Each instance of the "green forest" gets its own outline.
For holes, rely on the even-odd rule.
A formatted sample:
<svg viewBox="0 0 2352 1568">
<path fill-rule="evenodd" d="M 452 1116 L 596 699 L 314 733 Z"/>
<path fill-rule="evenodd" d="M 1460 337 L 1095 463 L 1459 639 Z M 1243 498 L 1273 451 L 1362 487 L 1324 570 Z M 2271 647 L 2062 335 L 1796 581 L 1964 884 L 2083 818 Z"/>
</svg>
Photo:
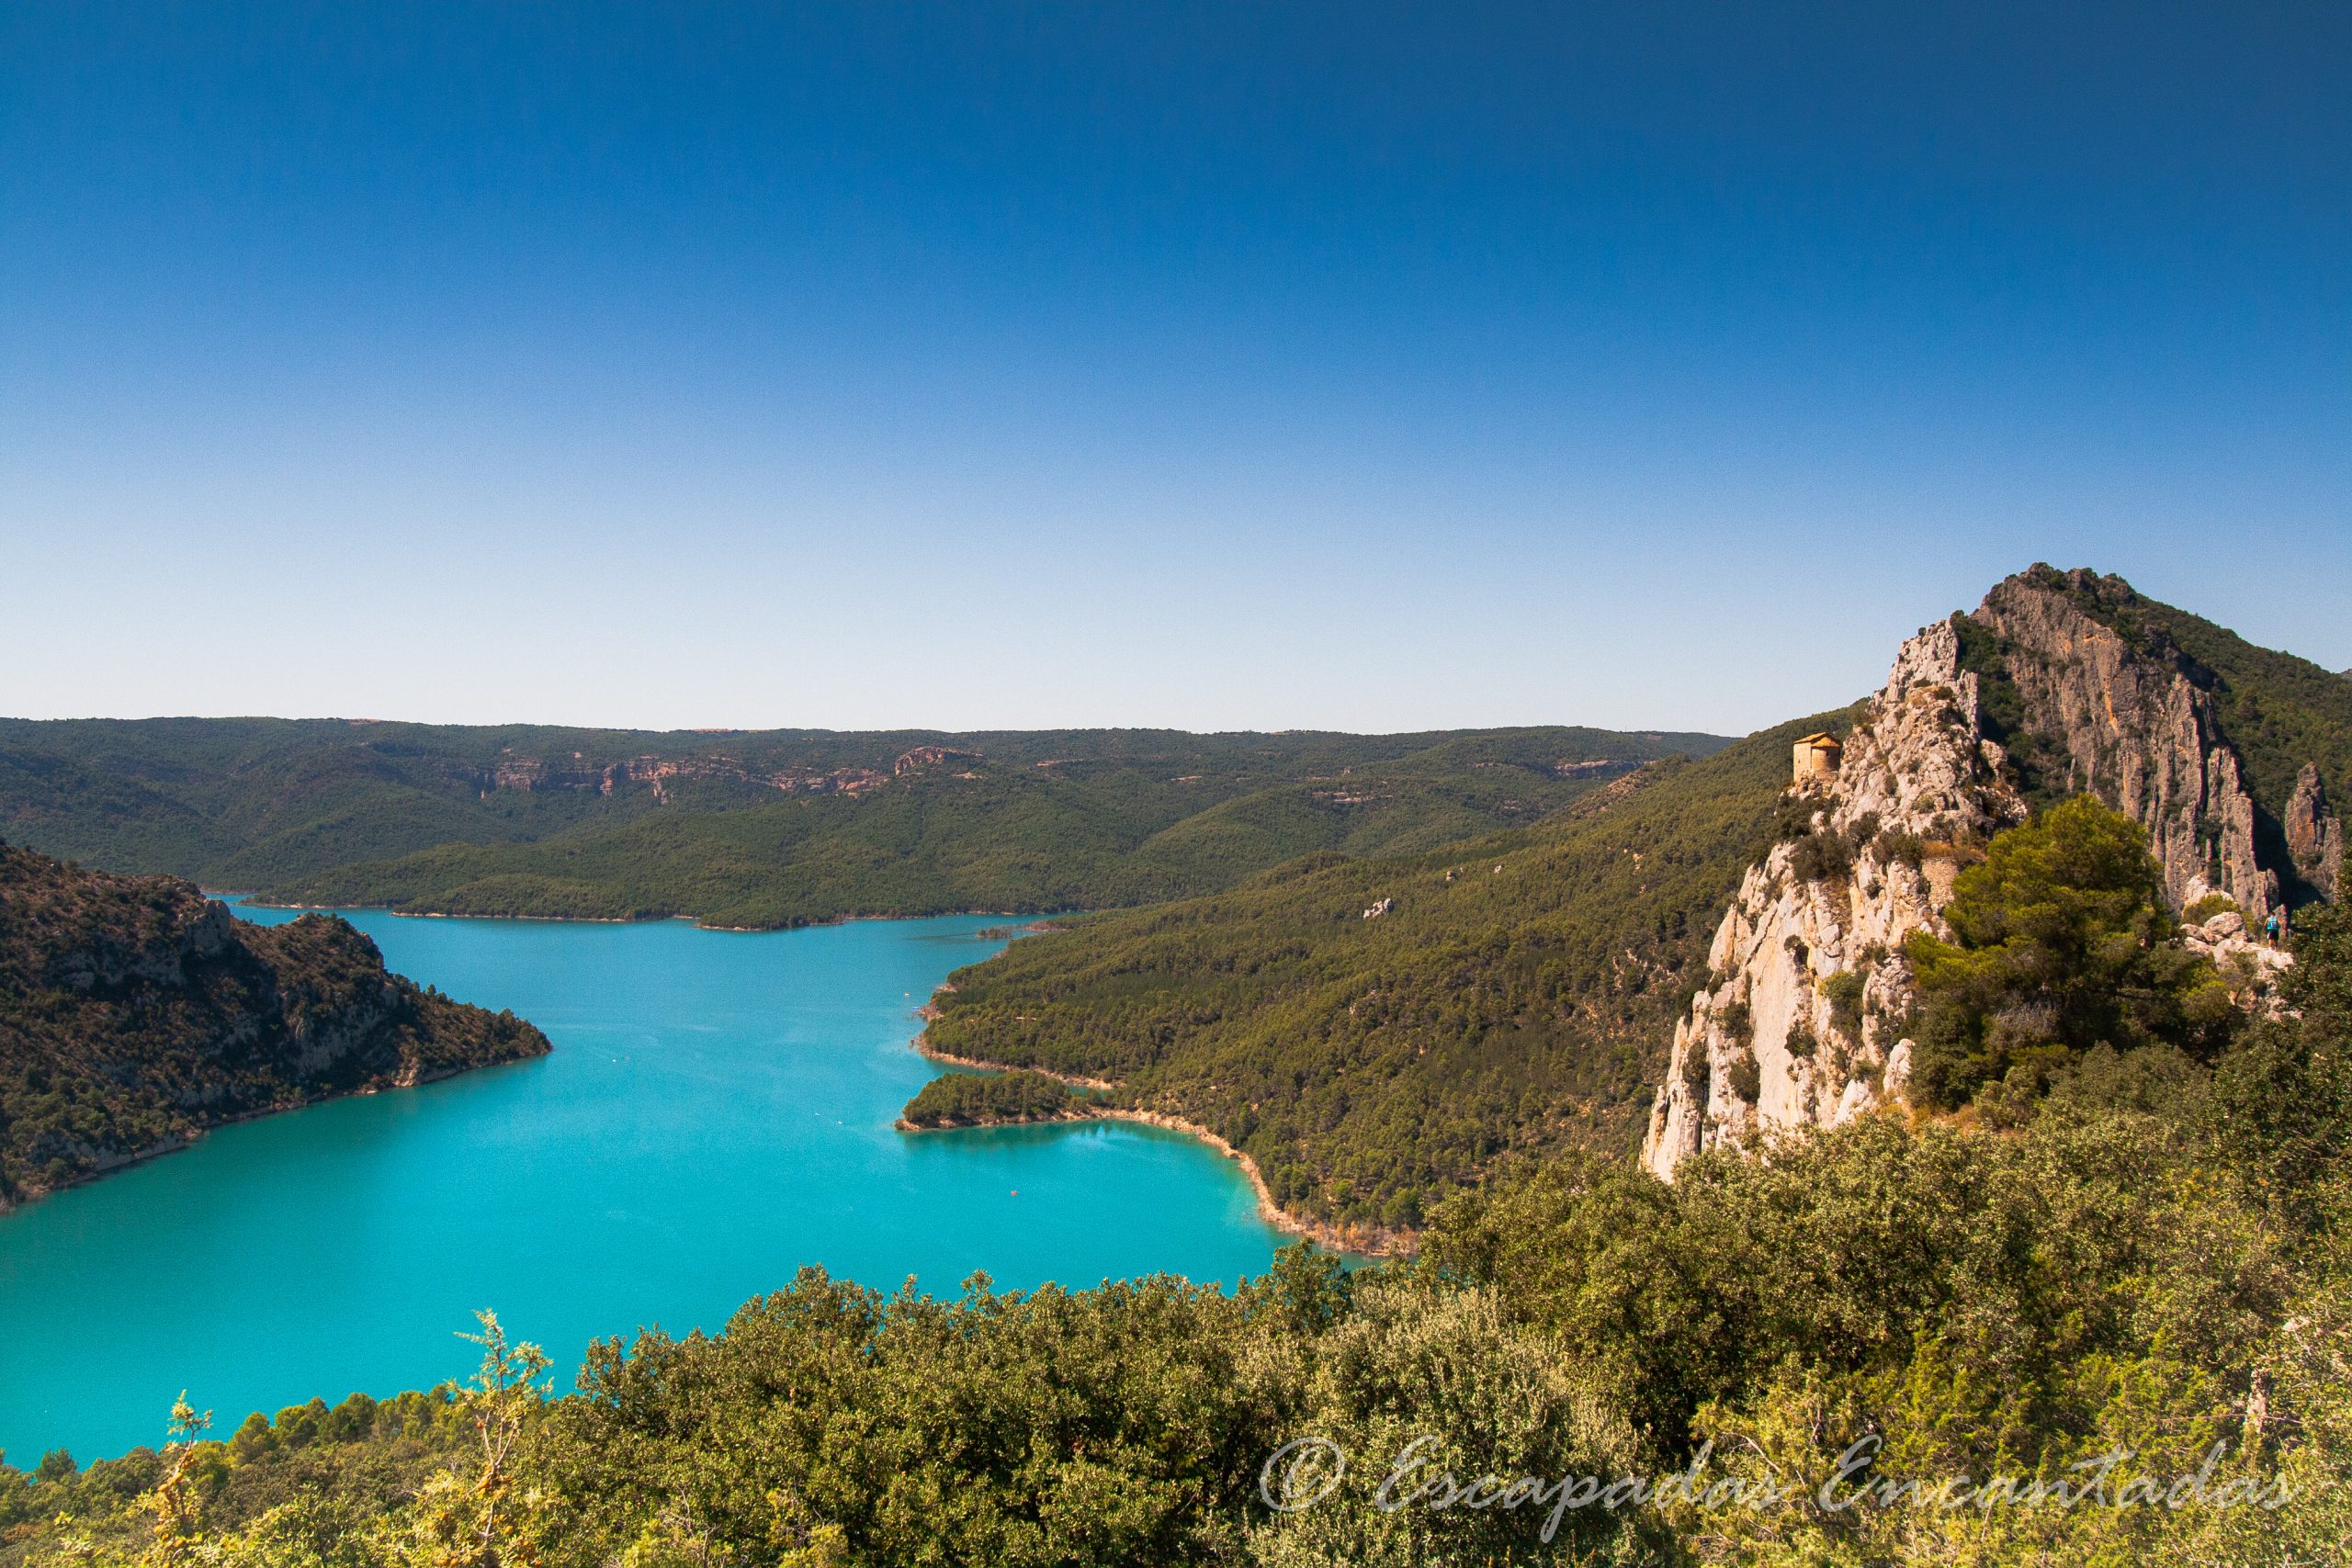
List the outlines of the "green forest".
<svg viewBox="0 0 2352 1568">
<path fill-rule="evenodd" d="M 926 1038 L 947 1055 L 1120 1082 L 1112 1102 L 1183 1117 L 1219 1135 L 1257 1162 L 1278 1202 L 1307 1217 L 1365 1231 L 1419 1225 L 1436 1201 L 1508 1152 L 1562 1146 L 1625 1151 L 1636 1141 L 1678 1014 L 1699 981 L 1716 919 L 1748 863 L 1804 826 L 1781 809 L 1792 739 L 1848 721 L 1835 713 L 1793 721 L 1695 761 L 1666 761 L 1603 788 L 1540 825 L 1407 856 L 1306 856 L 1216 896 L 1065 922 L 953 977 Z"/>
<path fill-rule="evenodd" d="M 1232 1292 L 1167 1279 L 1004 1293 L 977 1276 L 953 1300 L 877 1292 L 811 1271 L 741 1308 L 721 1335 L 606 1340 L 560 1394 L 543 1359 L 484 1321 L 482 1372 L 469 1387 L 294 1407 L 228 1428 L 184 1403 L 168 1444 L 82 1467 L 62 1451 L 0 1475 L 0 1562 L 374 1564 L 1423 1564 L 1430 1562 L 1801 1565 L 2305 1564 L 2336 1561 L 2352 1522 L 2352 915 L 2328 908 L 2302 923 L 2286 1019 L 2251 1023 L 2206 1064 L 2175 1044 L 2098 1045 L 2070 1060 L 2011 1123 L 1879 1115 L 1782 1145 L 1767 1160 L 1700 1156 L 1666 1186 L 1623 1159 L 1569 1151 L 1506 1159 L 1432 1213 L 1419 1258 L 1352 1271 L 1302 1246 Z M 1310 1438 L 1321 1467 L 1269 1461 Z"/>
<path fill-rule="evenodd" d="M 901 1113 L 901 1124 L 907 1128 L 932 1129 L 1064 1119 L 1088 1114 L 1088 1100 L 1056 1077 L 1035 1071 L 1017 1069 L 1005 1072 L 952 1072 L 933 1080 L 907 1103 Z"/>
<path fill-rule="evenodd" d="M 606 919 L 691 916 L 713 927 L 769 928 L 860 915 L 1100 908 L 1212 892 L 1301 853 L 1406 852 L 1533 821 L 1650 760 L 1716 750 L 1719 737 L 1553 728 L 1363 737 L 1317 732 L 1203 735 L 1148 730 L 666 733 L 426 726 L 334 720 L 0 721 L 0 830 L 16 842 L 107 870 L 168 873 L 294 904 L 388 906 L 416 912 Z"/>
</svg>

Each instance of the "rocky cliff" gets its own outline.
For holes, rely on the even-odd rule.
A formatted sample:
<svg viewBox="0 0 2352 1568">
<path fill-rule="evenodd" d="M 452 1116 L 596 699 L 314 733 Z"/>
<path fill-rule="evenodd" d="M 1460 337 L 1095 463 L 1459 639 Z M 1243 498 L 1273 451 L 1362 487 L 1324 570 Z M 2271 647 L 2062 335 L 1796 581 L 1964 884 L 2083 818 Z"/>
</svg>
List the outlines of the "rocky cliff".
<svg viewBox="0 0 2352 1568">
<path fill-rule="evenodd" d="M 1974 615 L 1958 624 L 1991 679 L 2015 690 L 2017 723 L 2039 743 L 2025 754 L 2041 760 L 2043 776 L 2020 781 L 2052 795 L 2095 794 L 2147 828 L 2176 909 L 2219 891 L 2259 922 L 2280 902 L 2281 878 L 2256 849 L 2256 807 L 2243 784 L 2239 759 L 2221 735 L 2211 695 L 2189 660 L 2162 640 L 2131 638 L 2086 612 L 2109 580 L 2044 571 L 2013 577 L 1996 586 Z"/>
<path fill-rule="evenodd" d="M 786 795 L 860 794 L 887 783 L 888 776 L 870 767 L 851 766 L 822 772 L 807 769 L 759 772 L 726 755 L 672 757 L 647 755 L 598 766 L 574 751 L 568 760 L 511 755 L 493 767 L 465 775 L 484 798 L 497 792 L 594 794 L 609 798 L 630 784 L 646 784 L 656 800 L 667 802 L 672 785 L 687 782 L 729 784 L 760 791 L 772 790 Z M 978 758 L 978 754 L 926 746 L 899 757 L 895 772 L 903 775 L 914 765 L 909 759 Z"/>
<path fill-rule="evenodd" d="M 2145 826 L 2177 910 L 2220 893 L 2236 908 L 2213 908 L 2186 934 L 2259 1000 L 2282 957 L 2248 939 L 2291 883 L 2334 897 L 2341 863 L 2341 829 L 2310 766 L 2277 831 L 2244 785 L 2239 758 L 2219 726 L 2209 677 L 2162 637 L 2111 625 L 2088 611 L 2130 592 L 2116 580 L 2039 569 L 1999 583 L 1974 613 L 1921 631 L 1902 648 L 1887 682 L 1847 736 L 1838 771 L 1791 785 L 1785 840 L 1749 870 L 1715 933 L 1705 979 L 1676 1029 L 1668 1076 L 1653 1105 L 1643 1161 L 1662 1178 L 1698 1150 L 1849 1117 L 1904 1097 L 1910 1044 L 1894 1035 L 1913 999 L 1902 941 L 1919 929 L 1946 934 L 1940 918 L 1959 870 L 1991 835 L 2050 799 L 2090 791 Z"/>
<path fill-rule="evenodd" d="M 2339 821 L 2330 807 L 2317 765 L 2306 763 L 2300 773 L 2285 815 L 2282 831 L 2291 857 L 2302 879 L 2331 901 L 2339 895 L 2344 838 Z"/>
<path fill-rule="evenodd" d="M 171 877 L 130 877 L 90 872 L 0 843 L 0 1207 L 184 1142 L 205 1126 L 342 1093 L 415 1084 L 469 1067 L 545 1053 L 549 1043 L 538 1030 L 512 1015 L 463 1005 L 386 971 L 375 944 L 343 919 L 317 914 L 268 929 L 239 920 L 192 885 Z"/>
</svg>

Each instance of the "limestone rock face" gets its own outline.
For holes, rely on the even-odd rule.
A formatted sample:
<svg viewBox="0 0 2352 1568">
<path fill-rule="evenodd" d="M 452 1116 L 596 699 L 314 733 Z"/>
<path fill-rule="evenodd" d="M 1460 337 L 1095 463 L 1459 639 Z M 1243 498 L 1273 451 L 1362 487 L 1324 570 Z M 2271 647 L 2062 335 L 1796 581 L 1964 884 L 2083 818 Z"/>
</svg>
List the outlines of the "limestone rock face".
<svg viewBox="0 0 2352 1568">
<path fill-rule="evenodd" d="M 1995 832 L 2027 818 L 2026 772 L 1993 736 L 2030 747 L 2030 772 L 2056 794 L 2093 793 L 2145 827 L 2176 911 L 2218 891 L 2239 907 L 2182 934 L 2214 963 L 2248 1009 L 2275 1009 L 2286 954 L 2254 939 L 2281 899 L 2283 872 L 2334 898 L 2341 877 L 2342 835 L 2314 768 L 2305 768 L 2283 829 L 2293 863 L 2265 864 L 2257 849 L 2257 810 L 2217 721 L 2208 674 L 2158 638 L 2132 642 L 2085 612 L 2075 597 L 2103 582 L 2040 568 L 1998 584 L 1972 615 L 1925 629 L 1908 641 L 1846 743 L 1838 773 L 1792 784 L 1792 796 L 1814 808 L 1812 836 L 1779 845 L 1747 873 L 1714 937 L 1707 979 L 1676 1030 L 1667 1079 L 1654 1102 L 1642 1158 L 1662 1179 L 1701 1149 L 1753 1145 L 1774 1133 L 1835 1123 L 1905 1097 L 1910 1043 L 1891 1036 L 1913 1001 L 1903 941 L 1917 930 L 1948 936 L 1942 919 L 1961 863 Z M 1998 682 L 2003 720 L 1989 722 L 1986 682 Z"/>
<path fill-rule="evenodd" d="M 2028 815 L 2024 799 L 2004 777 L 2005 752 L 1981 733 L 1977 676 L 1961 671 L 1959 637 L 1949 623 L 1927 628 L 1904 645 L 1888 681 L 1846 741 L 1839 773 L 1793 788 L 1814 809 L 1812 837 L 1781 844 L 1748 871 L 1711 946 L 1709 980 L 1678 1026 L 1667 1082 L 1654 1104 L 1643 1160 L 1660 1178 L 1702 1148 L 1743 1145 L 1768 1132 L 1836 1123 L 1901 1096 L 1910 1057 L 1906 1042 L 1890 1038 L 1893 1022 L 1909 1012 L 1910 976 L 1900 945 L 1912 931 L 1942 931 L 1939 911 L 1949 899 L 1962 843 L 1979 841 Z"/>
<path fill-rule="evenodd" d="M 2211 695 L 2191 680 L 2188 661 L 2135 647 L 2076 606 L 2055 582 L 2028 573 L 1996 584 L 1971 619 L 2002 637 L 2007 667 L 2023 702 L 2026 728 L 2064 745 L 2066 793 L 2094 793 L 2148 829 L 2174 907 L 2183 908 L 2209 891 L 2225 894 L 2259 922 L 2279 901 L 2279 877 L 2259 863 L 2256 846 L 2256 807 L 2241 782 L 2237 758 L 2221 738 Z"/>
<path fill-rule="evenodd" d="M 2300 876 L 2331 901 L 2339 895 L 2343 843 L 2340 821 L 2330 808 L 2316 765 L 2308 762 L 2301 769 L 2282 825 L 2287 843 Z"/>
</svg>

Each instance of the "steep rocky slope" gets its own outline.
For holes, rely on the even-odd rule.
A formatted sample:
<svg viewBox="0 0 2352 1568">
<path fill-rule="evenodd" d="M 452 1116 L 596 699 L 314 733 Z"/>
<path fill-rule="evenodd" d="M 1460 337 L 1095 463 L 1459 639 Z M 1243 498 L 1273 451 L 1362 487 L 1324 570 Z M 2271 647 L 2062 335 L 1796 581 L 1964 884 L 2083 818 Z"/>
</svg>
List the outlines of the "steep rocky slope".
<svg viewBox="0 0 2352 1568">
<path fill-rule="evenodd" d="M 208 1125 L 341 1093 L 406 1085 L 548 1051 L 547 1038 L 524 1020 L 458 1003 L 386 971 L 375 944 L 344 920 L 314 914 L 272 929 L 240 921 L 190 884 L 170 877 L 128 877 L 87 871 L 0 843 L 0 1206 L 37 1195 L 181 1142 Z"/>
<path fill-rule="evenodd" d="M 2273 911 L 2311 897 L 2333 897 L 2340 876 L 2341 834 L 2316 757 L 2300 767 L 2292 795 L 2270 807 L 2255 797 L 2222 714 L 2264 711 L 2257 681 L 2231 682 L 2188 652 L 2164 619 L 2228 634 L 2140 599 L 2119 579 L 2039 568 L 1998 583 L 1975 612 L 1925 629 L 1903 646 L 1887 682 L 1847 736 L 1837 773 L 1791 785 L 1792 835 L 1749 869 L 1714 935 L 1706 981 L 1676 1027 L 1672 1055 L 1644 1139 L 1644 1163 L 1662 1177 L 1697 1150 L 1780 1129 L 1836 1122 L 1904 1094 L 1909 1043 L 1894 1037 L 1913 999 L 1902 940 L 1920 929 L 1944 934 L 1940 915 L 1960 868 L 1993 833 L 2065 795 L 2092 792 L 2146 828 L 2174 908 L 2211 915 L 2189 930 L 2191 943 L 2235 967 L 2257 996 L 2280 957 L 2246 938 Z M 2295 731 L 2333 761 L 2344 730 L 2325 708 Z"/>
<path fill-rule="evenodd" d="M 2059 794 L 2095 793 L 2147 828 L 2176 908 L 2218 890 L 2258 920 L 2280 902 L 2281 877 L 2256 851 L 2256 804 L 2245 787 L 2238 756 L 2222 739 L 2212 699 L 2177 649 L 2133 640 L 2087 613 L 2076 594 L 2098 581 L 2078 573 L 2059 583 L 2029 573 L 1996 584 L 1973 615 L 1956 621 L 1968 645 L 1969 660 L 1996 689 L 2005 688 L 2034 744 L 2020 750 L 2021 786 Z"/>
<path fill-rule="evenodd" d="M 2317 765 L 2307 763 L 2299 773 L 2282 828 L 2290 856 L 2302 879 L 2331 901 L 2336 897 L 2341 883 L 2343 829 L 2330 804 Z"/>
</svg>

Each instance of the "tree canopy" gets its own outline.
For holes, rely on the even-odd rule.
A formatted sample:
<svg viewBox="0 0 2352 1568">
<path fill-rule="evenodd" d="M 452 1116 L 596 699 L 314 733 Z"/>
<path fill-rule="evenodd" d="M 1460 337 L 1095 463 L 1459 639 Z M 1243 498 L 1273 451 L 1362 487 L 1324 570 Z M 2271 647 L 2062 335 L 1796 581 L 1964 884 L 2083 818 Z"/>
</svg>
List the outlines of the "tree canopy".
<svg viewBox="0 0 2352 1568">
<path fill-rule="evenodd" d="M 2211 964 L 2177 942 L 2177 924 L 2164 903 L 2162 874 L 2137 824 L 2086 795 L 2064 802 L 1993 839 L 1982 862 L 1961 872 L 1944 915 L 1953 940 L 1916 932 L 1904 947 L 1915 973 L 1918 1005 L 1906 1031 L 1915 1041 L 1914 1093 L 1927 1104 L 1951 1108 L 2012 1073 L 2040 1080 L 2101 1043 L 2120 1051 L 2165 1043 L 2207 1058 L 2223 1043 L 2236 1015 L 2228 987 Z"/>
</svg>

